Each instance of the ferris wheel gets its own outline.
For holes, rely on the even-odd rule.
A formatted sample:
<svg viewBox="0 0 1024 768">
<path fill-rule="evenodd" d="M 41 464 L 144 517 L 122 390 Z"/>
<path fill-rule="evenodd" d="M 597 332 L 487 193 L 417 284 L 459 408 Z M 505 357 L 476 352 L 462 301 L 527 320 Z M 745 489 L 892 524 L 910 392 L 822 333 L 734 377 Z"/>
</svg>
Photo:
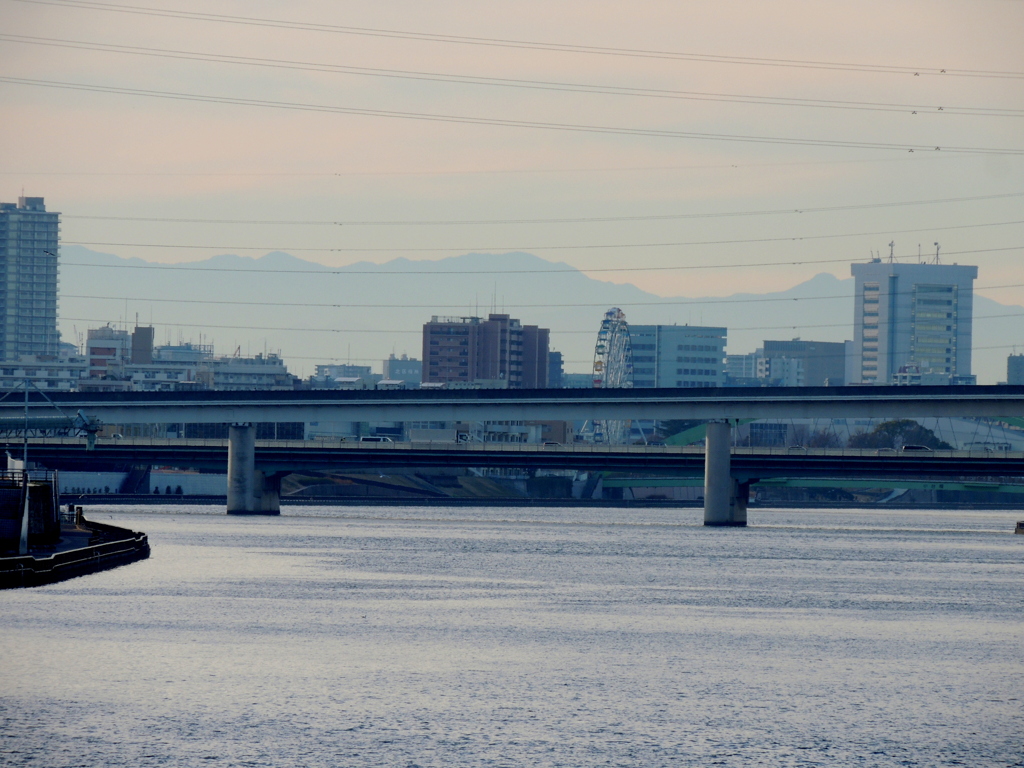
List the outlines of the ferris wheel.
<svg viewBox="0 0 1024 768">
<path fill-rule="evenodd" d="M 618 308 L 611 308 L 605 314 L 601 323 L 595 348 L 593 368 L 593 387 L 598 388 L 633 388 L 633 376 L 632 351 L 629 329 L 624 312 Z M 618 420 L 595 420 L 592 424 L 593 441 L 597 443 L 620 444 L 628 442 L 631 422 Z"/>
</svg>

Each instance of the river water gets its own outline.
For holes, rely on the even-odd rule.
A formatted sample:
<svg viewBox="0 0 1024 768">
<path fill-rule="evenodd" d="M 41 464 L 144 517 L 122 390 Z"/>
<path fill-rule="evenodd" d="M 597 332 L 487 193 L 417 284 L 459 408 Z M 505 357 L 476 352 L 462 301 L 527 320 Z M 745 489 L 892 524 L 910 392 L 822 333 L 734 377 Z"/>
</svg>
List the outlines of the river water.
<svg viewBox="0 0 1024 768">
<path fill-rule="evenodd" d="M 0 593 L 0 765 L 21 766 L 871 766 L 1024 766 L 1024 536 L 1011 535 L 1018 512 L 751 510 L 748 529 L 705 529 L 698 510 L 509 508 L 287 508 L 280 518 L 228 518 L 212 507 L 184 507 L 90 508 L 89 517 L 148 532 L 154 553 L 148 561 L 54 585 Z"/>
</svg>

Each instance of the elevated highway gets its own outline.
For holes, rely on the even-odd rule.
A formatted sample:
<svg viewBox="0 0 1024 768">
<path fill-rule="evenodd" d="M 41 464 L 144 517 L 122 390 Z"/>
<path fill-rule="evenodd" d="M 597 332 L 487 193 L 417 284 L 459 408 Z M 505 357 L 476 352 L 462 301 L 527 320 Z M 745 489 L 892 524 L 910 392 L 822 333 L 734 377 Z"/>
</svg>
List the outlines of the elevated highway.
<svg viewBox="0 0 1024 768">
<path fill-rule="evenodd" d="M 734 468 L 730 442 L 730 422 L 741 419 L 828 418 L 1012 417 L 1024 415 L 1024 386 L 959 386 L 955 387 L 892 387 L 665 389 L 365 391 L 322 391 L 55 393 L 47 398 L 32 392 L 26 405 L 14 397 L 0 402 L 0 418 L 11 422 L 24 416 L 52 415 L 52 403 L 68 414 L 82 413 L 90 422 L 112 424 L 229 423 L 228 458 L 228 513 L 275 513 L 279 498 L 268 475 L 256 468 L 255 422 L 359 421 L 364 422 L 422 421 L 471 421 L 696 419 L 708 421 L 704 460 L 706 525 L 745 525 L 748 484 Z M 840 475 L 856 465 L 844 461 Z"/>
<path fill-rule="evenodd" d="M 662 473 L 683 477 L 702 477 L 705 470 L 705 451 L 700 447 L 652 446 L 539 445 L 535 444 L 376 443 L 317 440 L 305 441 L 255 440 L 254 468 L 267 474 L 300 471 L 343 471 L 457 467 L 548 469 Z M 731 476 L 744 483 L 754 479 L 835 477 L 895 479 L 978 477 L 1024 477 L 1024 452 L 942 451 L 905 452 L 847 449 L 736 448 L 731 449 Z M 228 464 L 229 440 L 154 438 L 99 439 L 91 450 L 85 438 L 64 437 L 30 439 L 31 458 L 50 469 L 86 471 L 136 464 L 148 464 L 225 471 Z"/>
<path fill-rule="evenodd" d="M 706 420 L 800 418 L 1002 417 L 1024 415 L 1024 386 L 937 386 L 933 387 L 818 387 L 784 388 L 509 390 L 309 391 L 53 393 L 47 397 L 69 415 L 81 410 L 89 418 L 108 424 L 299 422 L 320 421 L 461 421 L 639 419 L 695 419 Z M 23 399 L 10 397 L 0 403 L 0 418 L 19 419 L 24 415 Z M 29 396 L 29 410 L 53 415 L 53 406 L 39 392 Z"/>
</svg>

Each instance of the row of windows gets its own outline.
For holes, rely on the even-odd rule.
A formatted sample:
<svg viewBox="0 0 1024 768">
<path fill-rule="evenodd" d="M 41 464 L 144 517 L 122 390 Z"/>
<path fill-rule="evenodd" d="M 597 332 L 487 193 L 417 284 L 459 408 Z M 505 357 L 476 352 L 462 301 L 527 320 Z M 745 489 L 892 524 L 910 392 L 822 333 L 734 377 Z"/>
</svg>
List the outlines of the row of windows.
<svg viewBox="0 0 1024 768">
<path fill-rule="evenodd" d="M 677 375 L 709 376 L 716 376 L 716 371 L 712 369 L 677 369 Z"/>
<path fill-rule="evenodd" d="M 32 377 L 39 375 L 38 369 L 22 369 L 5 368 L 1 370 L 3 376 Z M 43 375 L 55 376 L 64 378 L 71 377 L 77 378 L 80 377 L 80 371 L 77 370 L 73 371 L 69 370 L 49 371 L 44 371 Z"/>
</svg>

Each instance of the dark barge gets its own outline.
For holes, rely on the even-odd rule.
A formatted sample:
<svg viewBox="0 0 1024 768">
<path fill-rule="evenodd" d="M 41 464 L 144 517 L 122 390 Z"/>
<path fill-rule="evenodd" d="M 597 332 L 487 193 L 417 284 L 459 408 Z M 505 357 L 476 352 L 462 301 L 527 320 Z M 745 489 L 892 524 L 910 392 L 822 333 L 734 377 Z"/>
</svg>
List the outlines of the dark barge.
<svg viewBox="0 0 1024 768">
<path fill-rule="evenodd" d="M 150 549 L 146 534 L 84 519 L 81 507 L 61 508 L 57 472 L 9 470 L 0 473 L 0 589 L 43 585 L 127 564 L 149 557 Z"/>
</svg>

